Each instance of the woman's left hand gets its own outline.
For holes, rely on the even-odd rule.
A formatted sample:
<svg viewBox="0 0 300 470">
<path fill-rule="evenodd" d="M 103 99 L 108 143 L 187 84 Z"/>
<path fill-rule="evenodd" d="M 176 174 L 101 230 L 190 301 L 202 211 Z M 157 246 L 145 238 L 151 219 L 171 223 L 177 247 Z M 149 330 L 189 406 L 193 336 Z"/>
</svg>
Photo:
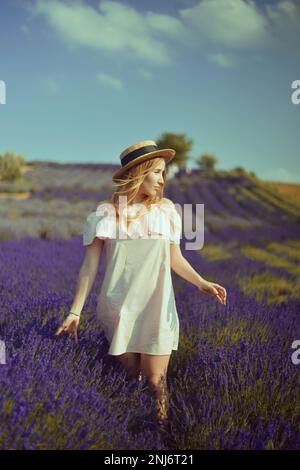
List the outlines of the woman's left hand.
<svg viewBox="0 0 300 470">
<path fill-rule="evenodd" d="M 216 283 L 204 280 L 200 283 L 199 287 L 200 291 L 213 296 L 214 297 L 221 303 L 225 305 L 226 305 L 227 293 L 225 288 Z"/>
</svg>

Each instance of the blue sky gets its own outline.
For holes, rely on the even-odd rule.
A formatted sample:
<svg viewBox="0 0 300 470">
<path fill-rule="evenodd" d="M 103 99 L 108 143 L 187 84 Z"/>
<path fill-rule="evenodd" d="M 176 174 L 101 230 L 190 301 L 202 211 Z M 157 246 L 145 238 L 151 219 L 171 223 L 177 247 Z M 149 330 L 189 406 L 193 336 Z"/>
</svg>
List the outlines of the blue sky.
<svg viewBox="0 0 300 470">
<path fill-rule="evenodd" d="M 300 79 L 300 3 L 296 0 L 249 1 L 243 0 L 189 0 L 147 1 L 135 0 L 115 1 L 11 0 L 0 5 L 0 79 L 6 84 L 6 103 L 0 105 L 0 153 L 10 150 L 23 155 L 28 160 L 42 160 L 62 162 L 98 162 L 119 163 L 119 155 L 127 147 L 141 140 L 155 140 L 164 132 L 184 133 L 194 141 L 191 158 L 211 152 L 219 159 L 218 168 L 229 169 L 240 164 L 265 179 L 300 183 L 300 147 L 299 143 L 300 105 L 291 103 L 292 82 Z"/>
</svg>

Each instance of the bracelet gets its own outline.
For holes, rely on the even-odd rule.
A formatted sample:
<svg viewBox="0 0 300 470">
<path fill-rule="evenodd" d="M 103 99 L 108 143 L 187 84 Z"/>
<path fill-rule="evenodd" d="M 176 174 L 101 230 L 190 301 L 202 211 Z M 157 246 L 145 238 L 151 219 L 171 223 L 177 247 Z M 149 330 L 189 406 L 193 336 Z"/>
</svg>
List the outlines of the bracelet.
<svg viewBox="0 0 300 470">
<path fill-rule="evenodd" d="M 69 312 L 69 313 L 77 316 L 79 317 L 81 316 L 72 312 Z"/>
</svg>

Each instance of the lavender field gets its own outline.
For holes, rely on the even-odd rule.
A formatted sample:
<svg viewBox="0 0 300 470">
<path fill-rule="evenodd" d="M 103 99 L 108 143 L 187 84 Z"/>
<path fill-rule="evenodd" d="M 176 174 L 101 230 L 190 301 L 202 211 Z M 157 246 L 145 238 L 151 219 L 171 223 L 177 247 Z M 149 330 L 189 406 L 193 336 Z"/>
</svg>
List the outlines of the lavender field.
<svg viewBox="0 0 300 470">
<path fill-rule="evenodd" d="M 95 324 L 96 299 L 104 273 L 103 258 L 91 293 L 84 307 L 78 333 L 78 345 L 67 335 L 53 339 L 53 334 L 67 313 L 74 296 L 76 279 L 84 254 L 82 243 L 83 222 L 88 212 L 93 210 L 96 202 L 109 195 L 109 169 L 103 173 L 104 177 L 91 179 L 83 186 L 80 178 L 63 184 L 57 175 L 44 186 L 40 184 L 41 178 L 24 180 L 19 188 L 0 187 L 1 191 L 29 191 L 30 197 L 21 201 L 1 199 L 0 247 L 0 288 L 1 294 L 0 339 L 5 342 L 6 364 L 0 364 L 0 449 L 244 449 L 300 449 L 300 366 L 292 362 L 292 342 L 300 337 L 300 206 L 266 186 L 261 180 L 221 173 L 203 176 L 198 172 L 169 180 L 165 194 L 176 203 L 204 204 L 204 247 L 196 251 L 186 250 L 184 237 L 181 242 L 182 252 L 195 269 L 206 279 L 219 283 L 227 289 L 227 306 L 222 305 L 172 273 L 180 325 L 179 350 L 172 353 L 168 375 L 168 382 L 171 395 L 169 431 L 162 430 L 155 424 L 153 397 L 147 393 L 146 383 L 127 379 L 125 371 L 107 352 L 109 346 L 104 334 Z"/>
</svg>

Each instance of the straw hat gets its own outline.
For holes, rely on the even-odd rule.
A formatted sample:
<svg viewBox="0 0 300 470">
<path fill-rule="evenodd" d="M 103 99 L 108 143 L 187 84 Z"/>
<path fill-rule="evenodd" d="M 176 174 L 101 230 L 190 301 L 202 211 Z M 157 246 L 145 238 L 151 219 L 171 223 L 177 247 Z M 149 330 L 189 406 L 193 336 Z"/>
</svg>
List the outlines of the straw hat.
<svg viewBox="0 0 300 470">
<path fill-rule="evenodd" d="M 137 143 L 127 148 L 122 152 L 120 156 L 121 168 L 116 171 L 113 175 L 113 181 L 120 177 L 124 174 L 126 170 L 146 160 L 157 157 L 161 157 L 165 159 L 166 164 L 170 162 L 174 157 L 177 152 L 173 149 L 159 149 L 155 141 L 151 140 L 145 140 Z"/>
</svg>

